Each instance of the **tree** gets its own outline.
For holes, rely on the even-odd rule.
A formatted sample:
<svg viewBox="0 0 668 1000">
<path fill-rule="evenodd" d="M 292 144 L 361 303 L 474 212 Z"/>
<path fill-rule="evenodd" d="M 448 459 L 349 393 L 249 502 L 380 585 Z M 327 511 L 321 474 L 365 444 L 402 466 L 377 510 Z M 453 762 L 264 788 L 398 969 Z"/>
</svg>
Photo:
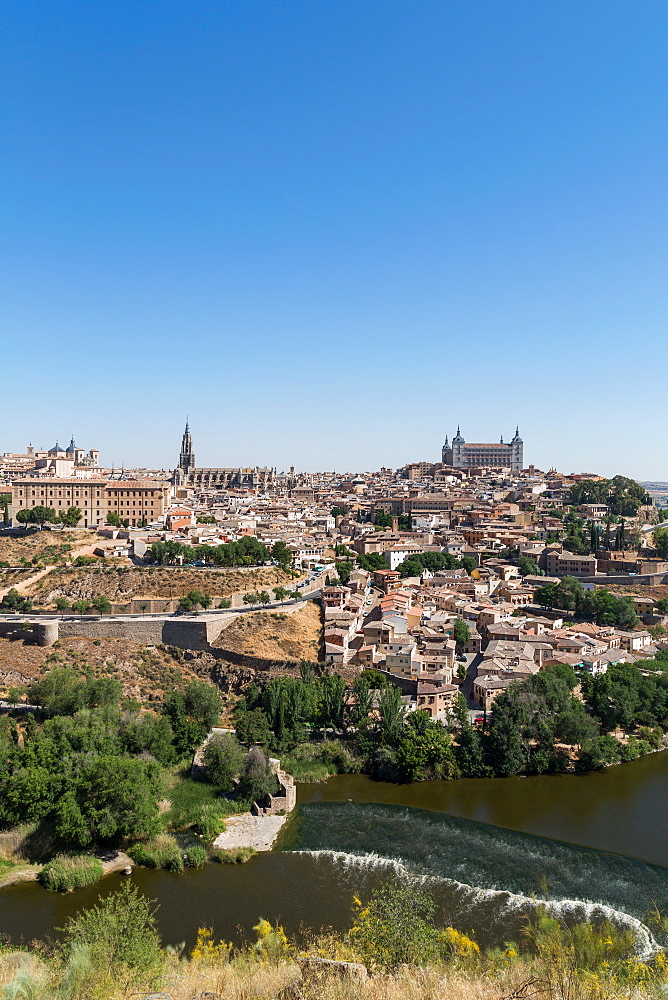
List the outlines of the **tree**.
<svg viewBox="0 0 668 1000">
<path fill-rule="evenodd" d="M 56 609 L 60 611 L 64 611 L 68 610 L 70 606 L 67 598 L 63 597 L 58 597 L 55 602 Z"/>
<path fill-rule="evenodd" d="M 276 541 L 271 548 L 271 556 L 276 563 L 283 568 L 289 567 L 293 560 L 293 554 L 287 544 L 281 541 Z"/>
<path fill-rule="evenodd" d="M 239 794 L 242 799 L 249 802 L 260 802 L 277 790 L 277 777 L 271 769 L 267 758 L 258 747 L 251 747 L 243 763 L 239 779 Z"/>
<path fill-rule="evenodd" d="M 121 527 L 121 521 L 120 517 L 118 513 L 114 511 L 108 511 L 106 518 L 106 523 L 112 526 L 119 528 Z"/>
<path fill-rule="evenodd" d="M 249 710 L 245 707 L 239 707 L 235 712 L 235 725 L 237 738 L 243 745 L 248 746 L 255 744 L 265 746 L 270 742 L 272 734 L 266 714 L 260 707 Z"/>
<path fill-rule="evenodd" d="M 40 529 L 42 529 L 45 523 L 52 522 L 56 520 L 56 514 L 53 508 L 37 505 L 30 510 L 31 517 L 31 521 L 39 525 Z"/>
<path fill-rule="evenodd" d="M 518 561 L 518 565 L 520 573 L 523 577 L 529 575 L 543 575 L 543 571 L 540 569 L 535 561 L 526 556 L 521 556 Z"/>
<path fill-rule="evenodd" d="M 9 514 L 8 502 L 5 500 L 3 511 L 3 524 L 6 528 L 8 526 L 10 521 Z"/>
<path fill-rule="evenodd" d="M 337 505 L 332 508 L 330 512 L 331 516 L 335 517 L 344 516 L 349 513 L 349 507 L 342 505 Z"/>
<path fill-rule="evenodd" d="M 423 572 L 423 566 L 421 561 L 417 558 L 410 558 L 401 562 L 397 567 L 398 572 L 402 578 L 413 577 L 420 577 Z"/>
<path fill-rule="evenodd" d="M 124 837 L 141 838 L 153 836 L 159 829 L 157 798 L 162 786 L 159 767 L 155 761 L 115 755 L 103 755 L 90 758 L 82 757 L 72 787 L 84 824 L 76 820 L 80 846 L 93 842 L 109 842 Z M 70 841 L 75 835 L 73 831 L 61 826 L 57 831 L 60 838 Z"/>
<path fill-rule="evenodd" d="M 100 614 L 108 614 L 111 610 L 111 603 L 107 597 L 103 595 L 101 595 L 94 598 L 92 603 L 93 608 Z"/>
<path fill-rule="evenodd" d="M 402 727 L 406 712 L 401 700 L 401 693 L 398 687 L 391 686 L 382 689 L 378 702 L 378 711 L 380 718 L 381 732 L 390 743 L 397 739 Z"/>
<path fill-rule="evenodd" d="M 498 718 L 495 711 L 488 743 L 488 753 L 489 761 L 496 775 L 505 777 L 519 773 L 524 766 L 525 760 L 521 739 L 519 725 L 510 718 L 504 717 Z"/>
<path fill-rule="evenodd" d="M 16 512 L 15 517 L 17 521 L 25 526 L 34 523 L 31 509 L 22 509 Z"/>
<path fill-rule="evenodd" d="M 263 604 L 267 604 L 271 602 L 271 595 L 265 590 L 263 590 L 258 593 L 259 602 Z"/>
<path fill-rule="evenodd" d="M 371 685 L 369 678 L 362 675 L 354 680 L 353 685 L 353 691 L 354 703 L 349 709 L 350 723 L 354 726 L 358 726 L 368 718 L 370 714 L 372 706 Z"/>
<path fill-rule="evenodd" d="M 16 707 L 25 695 L 25 688 L 13 686 L 8 689 L 8 701 L 14 707 Z"/>
<path fill-rule="evenodd" d="M 588 716 L 581 702 L 574 698 L 570 707 L 558 717 L 555 727 L 555 736 L 560 742 L 580 747 L 589 740 L 598 735 L 598 728 L 592 718 Z"/>
<path fill-rule="evenodd" d="M 198 590 L 191 590 L 181 600 L 179 606 L 181 610 L 188 611 L 192 610 L 194 607 L 199 606 L 204 609 L 209 608 L 212 602 L 211 596 Z"/>
<path fill-rule="evenodd" d="M 4 612 L 9 611 L 11 612 L 26 613 L 30 611 L 32 607 L 32 601 L 28 598 L 21 596 L 15 588 L 11 588 L 6 595 L 5 594 L 0 602 L 0 611 Z"/>
<path fill-rule="evenodd" d="M 72 609 L 75 614 L 84 615 L 91 609 L 92 605 L 91 603 L 85 600 L 79 600 L 72 603 Z"/>
<path fill-rule="evenodd" d="M 657 528 L 653 534 L 653 544 L 660 558 L 664 560 L 668 559 L 668 528 Z"/>
<path fill-rule="evenodd" d="M 71 505 L 67 510 L 60 513 L 57 517 L 58 521 L 65 526 L 72 527 L 76 527 L 82 516 L 82 512 L 80 508 Z"/>
<path fill-rule="evenodd" d="M 233 790 L 235 780 L 243 765 L 245 754 L 234 734 L 230 733 L 213 736 L 206 744 L 203 755 L 206 780 L 210 783 L 219 786 L 225 793 Z"/>
<path fill-rule="evenodd" d="M 285 588 L 281 586 L 272 588 L 276 600 L 281 601 L 285 600 L 289 595 L 289 591 Z"/>
<path fill-rule="evenodd" d="M 201 724 L 208 731 L 218 722 L 222 708 L 222 701 L 219 691 L 213 685 L 203 681 L 192 681 L 186 687 L 184 693 L 184 700 L 186 712 L 189 716 Z"/>
<path fill-rule="evenodd" d="M 372 552 L 365 555 L 358 556 L 358 562 L 362 568 L 369 572 L 381 569 L 387 569 L 387 563 L 383 555 L 378 552 Z"/>
<path fill-rule="evenodd" d="M 458 738 L 458 744 L 455 748 L 455 755 L 462 777 L 477 778 L 490 776 L 491 771 L 485 760 L 485 752 L 482 736 L 475 727 L 468 725 L 461 729 Z"/>
<path fill-rule="evenodd" d="M 319 693 L 320 701 L 318 711 L 318 721 L 323 728 L 330 727 L 337 730 L 342 729 L 343 725 L 344 703 L 346 687 L 345 682 L 339 674 L 322 676 L 319 683 Z"/>
<path fill-rule="evenodd" d="M 470 628 L 464 620 L 460 618 L 456 618 L 453 624 L 453 637 L 457 645 L 458 652 L 462 652 L 465 649 L 471 637 L 471 633 Z"/>
<path fill-rule="evenodd" d="M 592 770 L 599 769 L 607 765 L 619 763 L 620 754 L 620 746 L 617 740 L 609 734 L 603 734 L 595 737 L 582 747 L 578 755 L 578 770 Z"/>
<path fill-rule="evenodd" d="M 243 603 L 251 605 L 259 603 L 259 595 L 257 592 L 245 593 L 243 597 Z"/>
<path fill-rule="evenodd" d="M 459 771 L 453 750 L 451 740 L 442 724 L 433 722 L 425 711 L 417 711 L 409 714 L 397 744 L 397 761 L 402 779 L 406 781 L 422 780 L 435 777 L 449 779 L 459 776 Z"/>
<path fill-rule="evenodd" d="M 124 720 L 120 734 L 123 747 L 129 753 L 139 755 L 148 753 L 164 766 L 169 766 L 175 762 L 174 734 L 169 719 L 165 716 L 157 716 L 150 713 L 143 713 Z"/>
<path fill-rule="evenodd" d="M 338 561 L 336 564 L 337 573 L 342 585 L 346 585 L 350 578 L 353 568 L 353 563 L 349 561 Z"/>
</svg>

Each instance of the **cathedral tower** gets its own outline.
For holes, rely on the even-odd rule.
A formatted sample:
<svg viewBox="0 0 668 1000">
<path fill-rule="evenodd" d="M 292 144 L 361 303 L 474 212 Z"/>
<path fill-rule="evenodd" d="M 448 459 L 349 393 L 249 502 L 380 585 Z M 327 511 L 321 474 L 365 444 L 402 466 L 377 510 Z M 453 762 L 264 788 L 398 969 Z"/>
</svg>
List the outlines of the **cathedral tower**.
<svg viewBox="0 0 668 1000">
<path fill-rule="evenodd" d="M 192 437 L 189 429 L 188 420 L 186 423 L 182 441 L 179 462 L 179 469 L 187 476 L 195 467 L 195 455 L 193 449 Z"/>
</svg>

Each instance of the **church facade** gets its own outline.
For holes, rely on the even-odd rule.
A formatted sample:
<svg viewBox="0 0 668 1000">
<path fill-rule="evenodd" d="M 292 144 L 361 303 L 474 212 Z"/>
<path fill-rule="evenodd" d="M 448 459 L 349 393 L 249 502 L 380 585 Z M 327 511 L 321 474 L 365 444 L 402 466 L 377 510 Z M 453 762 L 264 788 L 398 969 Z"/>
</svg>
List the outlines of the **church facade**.
<svg viewBox="0 0 668 1000">
<path fill-rule="evenodd" d="M 264 490 L 274 483 L 277 470 L 265 468 L 196 468 L 192 435 L 187 421 L 182 439 L 178 466 L 173 472 L 172 481 L 175 486 L 189 486 L 196 489 L 207 490 L 227 489 Z"/>
<path fill-rule="evenodd" d="M 514 438 L 508 443 L 504 443 L 502 435 L 499 443 L 467 443 L 463 437 L 458 426 L 456 435 L 449 444 L 447 434 L 442 450 L 442 464 L 455 468 L 509 468 L 516 473 L 520 472 L 523 467 L 523 442 L 517 427 Z"/>
</svg>

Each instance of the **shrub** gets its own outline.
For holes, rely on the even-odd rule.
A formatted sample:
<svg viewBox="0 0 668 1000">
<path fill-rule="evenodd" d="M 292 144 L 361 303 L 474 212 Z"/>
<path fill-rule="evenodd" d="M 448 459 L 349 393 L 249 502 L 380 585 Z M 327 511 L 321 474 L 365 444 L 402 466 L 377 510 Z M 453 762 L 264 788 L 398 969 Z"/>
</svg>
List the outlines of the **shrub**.
<svg viewBox="0 0 668 1000">
<path fill-rule="evenodd" d="M 184 862 L 186 867 L 203 867 L 207 864 L 208 857 L 206 849 L 200 845 L 193 845 L 185 850 L 184 855 Z"/>
<path fill-rule="evenodd" d="M 65 855 L 59 855 L 44 866 L 38 877 L 41 885 L 51 891 L 67 892 L 88 885 L 97 881 L 103 876 L 104 872 L 101 862 L 96 858 L 90 855 L 69 856 Z"/>
<path fill-rule="evenodd" d="M 244 751 L 233 733 L 226 733 L 212 737 L 207 743 L 203 753 L 205 775 L 208 782 L 220 787 L 225 791 L 231 791 L 234 786 L 234 780 L 239 773 L 244 761 Z"/>
<path fill-rule="evenodd" d="M 215 857 L 220 863 L 227 864 L 240 864 L 248 861 L 258 853 L 253 847 L 242 847 L 231 849 L 220 849 L 215 852 Z"/>
<path fill-rule="evenodd" d="M 153 905 L 127 881 L 118 892 L 111 895 L 98 904 L 85 910 L 69 920 L 64 929 L 64 947 L 70 955 L 74 955 L 76 949 L 84 948 L 89 952 L 91 968 L 105 981 L 98 981 L 94 995 L 103 996 L 116 995 L 119 985 L 132 982 L 142 985 L 144 994 L 151 986 L 158 984 L 164 961 L 156 926 Z"/>
<path fill-rule="evenodd" d="M 184 867 L 183 853 L 176 841 L 171 835 L 164 834 L 156 837 L 152 840 L 145 843 L 138 843 L 129 848 L 127 853 L 136 864 L 150 868 L 174 871 L 182 871 Z"/>
<path fill-rule="evenodd" d="M 212 840 L 225 830 L 224 814 L 220 807 L 213 803 L 205 803 L 199 807 L 195 815 L 192 825 L 194 830 L 208 840 Z"/>
</svg>

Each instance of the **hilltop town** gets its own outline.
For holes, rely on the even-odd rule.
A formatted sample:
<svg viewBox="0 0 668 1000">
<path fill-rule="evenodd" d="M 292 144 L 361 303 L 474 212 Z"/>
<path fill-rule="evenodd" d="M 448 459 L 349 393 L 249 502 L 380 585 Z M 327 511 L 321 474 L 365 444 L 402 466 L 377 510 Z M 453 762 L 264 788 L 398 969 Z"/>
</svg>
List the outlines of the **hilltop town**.
<svg viewBox="0 0 668 1000">
<path fill-rule="evenodd" d="M 592 473 L 566 474 L 525 465 L 519 428 L 508 443 L 467 443 L 460 431 L 443 445 L 439 460 L 355 475 L 279 473 L 271 468 L 197 468 L 191 429 L 186 425 L 174 471 L 100 469 L 98 449 L 68 448 L 3 455 L 4 505 L 2 612 L 61 615 L 134 616 L 266 607 L 274 612 L 307 598 L 320 604 L 322 617 L 290 644 L 291 621 L 275 613 L 229 626 L 228 653 L 291 664 L 306 657 L 352 680 L 364 671 L 379 671 L 400 689 L 406 707 L 424 710 L 432 720 L 446 721 L 464 699 L 473 723 L 480 720 L 503 691 L 555 665 L 594 677 L 619 664 L 653 665 L 668 646 L 663 615 L 668 609 L 668 534 L 661 513 L 644 487 L 620 475 L 610 480 Z M 25 672 L 5 670 L 6 683 L 31 676 Z"/>
</svg>

